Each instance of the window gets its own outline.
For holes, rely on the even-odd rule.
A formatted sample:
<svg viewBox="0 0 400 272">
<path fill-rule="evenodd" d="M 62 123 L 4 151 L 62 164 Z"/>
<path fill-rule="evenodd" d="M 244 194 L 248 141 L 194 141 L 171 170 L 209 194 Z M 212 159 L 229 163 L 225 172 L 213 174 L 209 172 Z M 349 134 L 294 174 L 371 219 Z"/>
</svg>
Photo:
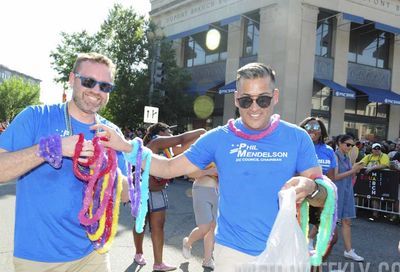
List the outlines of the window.
<svg viewBox="0 0 400 272">
<path fill-rule="evenodd" d="M 184 62 L 186 67 L 190 67 L 221 61 L 227 59 L 227 38 L 228 26 L 221 27 L 217 26 L 216 28 L 218 29 L 221 35 L 220 43 L 217 49 L 213 50 L 209 50 L 206 46 L 206 39 L 207 31 L 195 34 L 185 38 L 184 43 Z"/>
<path fill-rule="evenodd" d="M 367 95 L 361 92 L 357 91 L 356 99 L 346 99 L 345 104 L 345 131 L 354 133 L 359 139 L 364 139 L 372 141 L 378 141 L 386 138 L 388 125 L 389 105 L 370 101 L 369 100 Z"/>
<path fill-rule="evenodd" d="M 328 111 L 330 110 L 331 102 L 331 90 L 327 87 L 322 87 L 324 88 L 315 91 L 315 87 L 314 89 L 312 99 L 312 110 Z"/>
<path fill-rule="evenodd" d="M 316 48 L 315 55 L 325 57 L 331 57 L 332 55 L 332 31 L 333 19 L 332 14 L 331 14 L 324 12 L 320 12 L 318 16 L 317 28 L 316 35 Z"/>
<path fill-rule="evenodd" d="M 331 96 L 332 98 L 331 90 L 323 85 L 314 81 L 313 88 L 312 103 L 311 116 L 316 117 L 323 119 L 327 129 L 329 130 L 330 120 Z"/>
<path fill-rule="evenodd" d="M 345 104 L 345 113 L 358 115 L 359 116 L 363 116 L 383 118 L 387 118 L 389 111 L 389 105 L 381 103 L 373 102 L 369 101 L 368 96 L 361 92 L 357 91 L 356 99 L 346 99 Z"/>
<path fill-rule="evenodd" d="M 351 122 L 345 121 L 347 122 L 344 122 L 345 131 L 346 133 L 350 132 L 354 134 L 358 139 L 363 140 L 368 140 L 372 142 L 377 141 L 381 141 L 386 139 L 386 127 L 388 127 L 384 124 L 369 123 L 357 122 Z"/>
<path fill-rule="evenodd" d="M 258 54 L 259 46 L 259 33 L 260 25 L 259 27 L 260 16 L 258 12 L 254 13 L 247 15 L 246 14 L 245 27 L 243 52 L 243 56 L 251 56 L 256 55 Z"/>
<path fill-rule="evenodd" d="M 392 34 L 375 29 L 373 25 L 361 25 L 354 23 L 351 24 L 350 41 L 348 59 L 349 61 L 370 66 L 387 69 L 389 60 L 389 45 Z"/>
</svg>

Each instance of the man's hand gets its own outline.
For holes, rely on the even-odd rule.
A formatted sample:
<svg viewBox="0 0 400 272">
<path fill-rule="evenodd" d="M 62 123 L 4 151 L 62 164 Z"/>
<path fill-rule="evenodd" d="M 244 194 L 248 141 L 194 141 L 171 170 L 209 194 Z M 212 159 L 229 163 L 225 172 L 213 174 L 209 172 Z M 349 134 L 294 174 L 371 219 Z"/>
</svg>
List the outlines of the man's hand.
<svg viewBox="0 0 400 272">
<path fill-rule="evenodd" d="M 62 140 L 62 155 L 65 157 L 74 157 L 75 147 L 79 139 L 79 135 L 72 135 L 74 136 L 63 137 Z"/>
<path fill-rule="evenodd" d="M 307 196 L 314 192 L 317 186 L 315 182 L 311 179 L 305 177 L 299 176 L 291 178 L 288 182 L 287 180 L 286 184 L 281 188 L 283 189 L 287 189 L 291 187 L 294 187 L 296 192 L 296 201 L 297 203 L 301 203 Z"/>
<path fill-rule="evenodd" d="M 114 150 L 123 152 L 128 153 L 132 151 L 132 146 L 123 136 L 119 134 L 113 129 L 103 124 L 97 124 L 90 127 L 91 130 L 102 130 L 95 135 L 99 137 L 103 137 L 108 140 L 104 140 L 100 141 L 103 146 L 114 149 Z"/>
</svg>

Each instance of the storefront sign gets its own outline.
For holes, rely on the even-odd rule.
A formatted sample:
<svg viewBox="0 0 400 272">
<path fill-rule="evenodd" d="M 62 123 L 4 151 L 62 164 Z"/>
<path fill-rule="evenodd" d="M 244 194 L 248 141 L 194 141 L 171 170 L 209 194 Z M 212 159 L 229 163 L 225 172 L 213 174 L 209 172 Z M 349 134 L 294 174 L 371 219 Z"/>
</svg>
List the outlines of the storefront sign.
<svg viewBox="0 0 400 272">
<path fill-rule="evenodd" d="M 384 0 L 348 0 L 348 1 L 376 9 L 393 14 L 398 15 L 400 15 L 400 2 L 398 1 Z"/>
<path fill-rule="evenodd" d="M 162 26 L 165 27 L 185 20 L 199 15 L 206 14 L 210 12 L 232 4 L 234 3 L 244 1 L 242 0 L 203 0 L 199 1 L 193 1 L 194 4 L 189 5 L 182 8 L 179 8 L 163 18 L 162 22 Z"/>
</svg>

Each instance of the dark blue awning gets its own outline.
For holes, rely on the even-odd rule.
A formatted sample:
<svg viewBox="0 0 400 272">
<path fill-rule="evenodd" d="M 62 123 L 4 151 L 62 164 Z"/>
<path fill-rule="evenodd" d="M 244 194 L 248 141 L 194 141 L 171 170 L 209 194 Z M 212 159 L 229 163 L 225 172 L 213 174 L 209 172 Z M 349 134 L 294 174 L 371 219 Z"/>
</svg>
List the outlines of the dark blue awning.
<svg viewBox="0 0 400 272">
<path fill-rule="evenodd" d="M 321 79 L 315 78 L 316 81 L 328 87 L 333 91 L 333 95 L 335 96 L 353 99 L 355 99 L 355 93 L 354 91 L 343 86 L 331 80 Z"/>
<path fill-rule="evenodd" d="M 359 16 L 354 15 L 346 13 L 343 13 L 343 19 L 353 22 L 360 24 L 364 24 L 364 18 Z"/>
<path fill-rule="evenodd" d="M 396 35 L 400 34 L 400 28 L 398 28 L 388 25 L 376 22 L 375 23 L 375 28 L 380 30 L 392 33 Z"/>
<path fill-rule="evenodd" d="M 223 81 L 218 81 L 214 82 L 204 82 L 206 83 L 198 82 L 192 82 L 192 84 L 186 89 L 184 90 L 190 93 L 198 94 L 202 95 L 206 93 L 209 90 L 218 86 L 222 85 L 225 82 Z"/>
<path fill-rule="evenodd" d="M 220 88 L 219 87 L 218 93 L 221 94 L 225 94 L 232 93 L 236 91 L 236 81 L 237 80 L 233 81 Z"/>
<path fill-rule="evenodd" d="M 400 95 L 393 92 L 389 90 L 382 89 L 369 87 L 359 85 L 351 84 L 348 85 L 368 95 L 368 97 L 371 102 L 375 102 L 387 104 L 400 105 Z"/>
</svg>

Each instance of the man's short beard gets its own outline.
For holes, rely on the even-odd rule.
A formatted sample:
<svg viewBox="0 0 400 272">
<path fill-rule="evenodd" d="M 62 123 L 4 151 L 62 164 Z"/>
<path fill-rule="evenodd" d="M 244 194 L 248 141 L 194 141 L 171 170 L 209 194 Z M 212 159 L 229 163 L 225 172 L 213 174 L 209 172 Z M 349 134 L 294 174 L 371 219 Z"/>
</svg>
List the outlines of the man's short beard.
<svg viewBox="0 0 400 272">
<path fill-rule="evenodd" d="M 100 105 L 97 111 L 87 110 L 86 111 L 84 106 L 83 108 L 83 100 L 78 99 L 77 96 L 73 96 L 72 98 L 76 106 L 83 112 L 87 114 L 95 114 L 99 112 L 104 108 L 106 107 L 108 101 L 105 103 Z"/>
</svg>

